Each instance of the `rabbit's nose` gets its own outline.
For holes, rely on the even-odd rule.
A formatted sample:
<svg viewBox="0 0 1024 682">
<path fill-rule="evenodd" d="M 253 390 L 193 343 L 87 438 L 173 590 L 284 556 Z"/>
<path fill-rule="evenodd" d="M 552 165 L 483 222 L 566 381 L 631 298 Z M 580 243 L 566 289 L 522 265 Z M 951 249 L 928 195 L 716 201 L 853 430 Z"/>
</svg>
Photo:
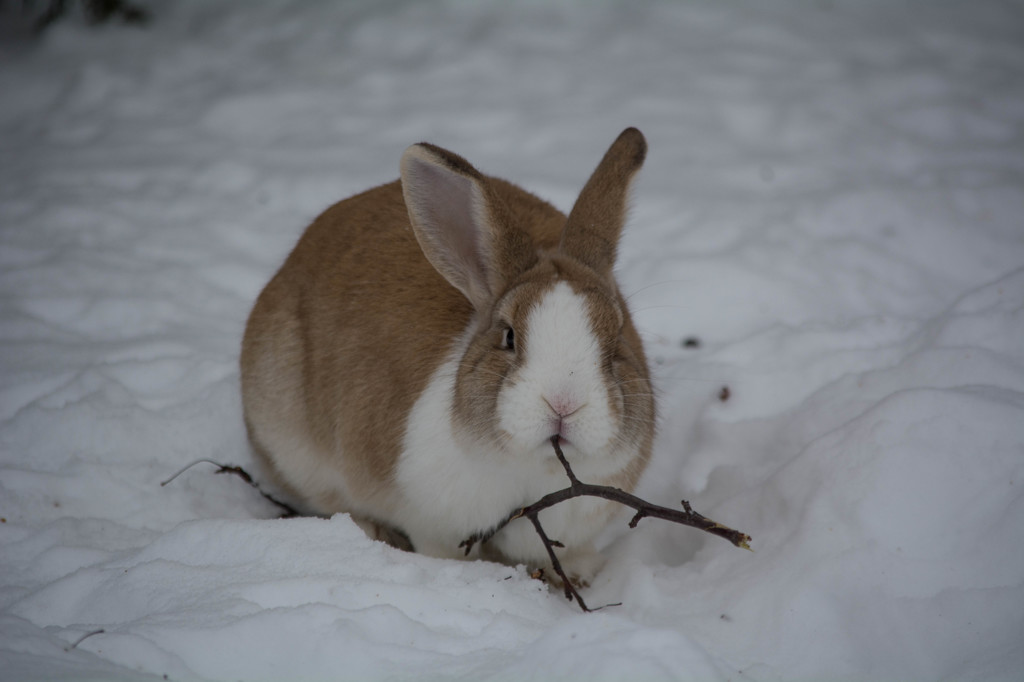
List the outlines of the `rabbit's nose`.
<svg viewBox="0 0 1024 682">
<path fill-rule="evenodd" d="M 543 399 L 554 414 L 558 416 L 560 421 L 571 416 L 580 410 L 585 404 L 570 395 L 559 393 L 551 397 L 543 396 Z"/>
</svg>

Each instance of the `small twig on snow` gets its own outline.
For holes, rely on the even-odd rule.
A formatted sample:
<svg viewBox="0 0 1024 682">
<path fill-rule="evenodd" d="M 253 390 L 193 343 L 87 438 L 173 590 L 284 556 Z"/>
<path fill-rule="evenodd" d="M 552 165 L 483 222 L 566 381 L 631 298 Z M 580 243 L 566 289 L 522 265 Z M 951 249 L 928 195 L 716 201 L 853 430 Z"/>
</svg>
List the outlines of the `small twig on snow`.
<svg viewBox="0 0 1024 682">
<path fill-rule="evenodd" d="M 74 642 L 68 646 L 64 647 L 64 651 L 68 652 L 76 648 L 86 639 L 95 635 L 106 633 L 104 629 L 97 629 L 99 630 L 92 631 L 85 634 L 80 637 Z"/>
<path fill-rule="evenodd" d="M 206 463 L 219 467 L 215 474 L 229 473 L 236 475 L 257 491 L 266 499 L 280 508 L 286 513 L 281 518 L 297 517 L 302 515 L 299 511 L 286 503 L 279 500 L 262 489 L 249 473 L 239 466 L 235 465 L 224 465 L 209 459 L 199 459 L 187 465 L 166 480 L 160 483 L 161 488 L 166 486 L 186 471 L 199 464 Z"/>
</svg>

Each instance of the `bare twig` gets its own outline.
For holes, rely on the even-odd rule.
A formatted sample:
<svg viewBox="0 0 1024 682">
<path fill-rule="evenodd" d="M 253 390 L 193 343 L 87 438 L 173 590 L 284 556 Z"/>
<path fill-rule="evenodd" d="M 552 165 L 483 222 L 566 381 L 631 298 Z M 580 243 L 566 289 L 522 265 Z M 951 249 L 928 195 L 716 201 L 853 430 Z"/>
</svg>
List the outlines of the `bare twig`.
<svg viewBox="0 0 1024 682">
<path fill-rule="evenodd" d="M 555 554 L 554 548 L 562 545 L 546 537 L 537 515 L 544 510 L 572 498 L 584 496 L 592 496 L 610 500 L 635 509 L 636 513 L 628 525 L 634 529 L 641 519 L 649 517 L 658 518 L 693 527 L 726 539 L 736 546 L 749 550 L 750 536 L 720 524 L 694 511 L 687 500 L 682 501 L 682 511 L 655 505 L 615 487 L 581 483 L 575 476 L 560 447 L 557 435 L 550 439 L 556 455 L 571 482 L 569 487 L 546 495 L 531 505 L 515 510 L 493 528 L 475 534 L 461 543 L 459 547 L 464 547 L 467 555 L 477 542 L 486 542 L 513 520 L 524 517 L 530 519 L 542 541 L 552 562 L 552 567 L 563 582 L 566 597 L 571 600 L 575 599 L 584 611 L 591 611 L 571 583 Z"/>
<path fill-rule="evenodd" d="M 185 466 L 166 480 L 160 483 L 161 487 L 166 486 L 186 471 L 199 464 L 206 463 L 219 467 L 215 474 L 229 473 L 236 475 L 257 491 L 266 499 L 280 508 L 285 512 L 282 518 L 288 518 L 302 516 L 300 512 L 291 506 L 266 492 L 255 482 L 251 475 L 242 468 L 236 465 L 224 465 L 209 459 L 199 459 Z"/>
<path fill-rule="evenodd" d="M 68 652 L 76 648 L 86 639 L 95 635 L 106 633 L 104 629 L 98 629 L 84 634 L 80 637 L 74 642 L 68 646 L 64 647 L 64 651 Z"/>
</svg>

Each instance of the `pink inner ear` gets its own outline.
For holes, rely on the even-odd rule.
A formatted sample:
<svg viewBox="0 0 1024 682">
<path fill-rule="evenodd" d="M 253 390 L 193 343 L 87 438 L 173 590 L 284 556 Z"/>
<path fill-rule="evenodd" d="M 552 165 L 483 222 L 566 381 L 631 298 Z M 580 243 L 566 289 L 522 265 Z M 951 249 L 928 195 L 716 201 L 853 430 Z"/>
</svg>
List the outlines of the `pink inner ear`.
<svg viewBox="0 0 1024 682">
<path fill-rule="evenodd" d="M 489 278 L 491 249 L 488 216 L 482 190 L 477 181 L 450 169 L 438 160 L 421 158 L 419 153 L 411 152 L 403 159 L 402 170 L 403 190 L 414 231 L 426 257 L 444 278 L 459 290 L 476 306 L 481 306 L 490 298 Z"/>
</svg>

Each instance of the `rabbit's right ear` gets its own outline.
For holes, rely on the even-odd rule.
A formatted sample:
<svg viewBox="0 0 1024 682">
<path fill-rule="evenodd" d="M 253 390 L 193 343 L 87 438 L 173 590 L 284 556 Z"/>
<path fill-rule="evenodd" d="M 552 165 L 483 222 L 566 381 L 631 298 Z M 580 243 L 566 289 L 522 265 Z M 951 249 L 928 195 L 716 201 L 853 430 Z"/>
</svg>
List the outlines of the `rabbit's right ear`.
<svg viewBox="0 0 1024 682">
<path fill-rule="evenodd" d="M 632 178 L 643 164 L 647 149 L 645 138 L 636 128 L 626 128 L 613 143 L 600 162 L 581 192 L 568 217 L 562 239 L 561 247 L 563 251 L 602 273 L 611 273 L 616 259 L 617 247 L 625 219 L 629 188 Z"/>
<path fill-rule="evenodd" d="M 401 181 L 404 198 L 413 230 L 423 252 L 434 268 L 478 309 L 485 309 L 509 273 L 502 265 L 508 261 L 508 225 L 499 225 L 501 210 L 496 211 L 495 200 L 489 193 L 485 178 L 462 157 L 428 143 L 418 143 L 407 148 L 401 159 Z"/>
</svg>

